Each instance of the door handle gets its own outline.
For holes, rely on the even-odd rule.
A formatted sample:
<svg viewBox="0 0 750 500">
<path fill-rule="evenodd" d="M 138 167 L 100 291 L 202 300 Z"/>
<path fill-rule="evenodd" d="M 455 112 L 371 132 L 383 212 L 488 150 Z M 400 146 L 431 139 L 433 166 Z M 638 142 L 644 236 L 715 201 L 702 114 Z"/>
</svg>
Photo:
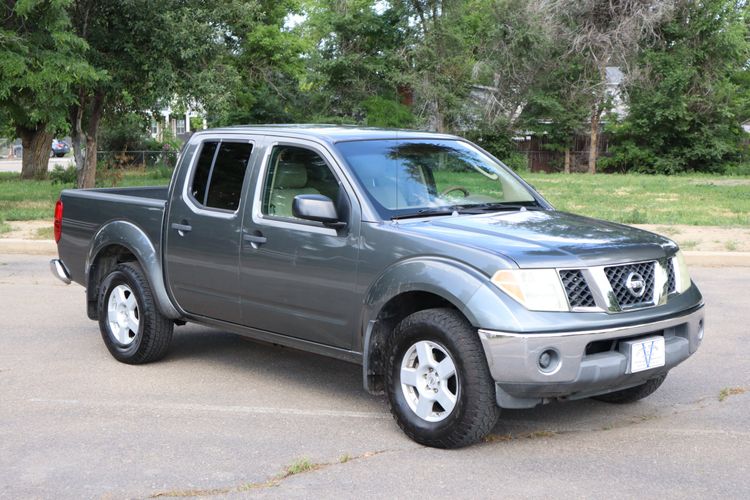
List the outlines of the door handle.
<svg viewBox="0 0 750 500">
<path fill-rule="evenodd" d="M 245 234 L 243 237 L 244 241 L 253 244 L 254 248 L 257 245 L 263 244 L 267 242 L 267 238 L 261 234 Z"/>
<path fill-rule="evenodd" d="M 182 234 L 182 233 L 189 232 L 192 230 L 192 226 L 187 224 L 184 224 L 172 223 L 171 226 L 172 229 L 176 230 Z"/>
</svg>

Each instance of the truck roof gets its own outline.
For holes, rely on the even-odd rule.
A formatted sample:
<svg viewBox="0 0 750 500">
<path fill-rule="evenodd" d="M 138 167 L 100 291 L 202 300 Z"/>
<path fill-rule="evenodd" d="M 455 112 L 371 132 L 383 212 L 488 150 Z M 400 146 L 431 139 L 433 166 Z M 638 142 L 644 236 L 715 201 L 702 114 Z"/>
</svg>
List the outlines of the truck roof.
<svg viewBox="0 0 750 500">
<path fill-rule="evenodd" d="M 436 139 L 457 139 L 457 136 L 426 131 L 355 126 L 318 124 L 276 124 L 272 125 L 243 125 L 210 129 L 196 132 L 196 134 L 221 132 L 232 133 L 244 132 L 277 134 L 303 138 L 313 138 L 331 143 L 348 141 L 382 139 L 415 139 L 419 138 Z"/>
</svg>

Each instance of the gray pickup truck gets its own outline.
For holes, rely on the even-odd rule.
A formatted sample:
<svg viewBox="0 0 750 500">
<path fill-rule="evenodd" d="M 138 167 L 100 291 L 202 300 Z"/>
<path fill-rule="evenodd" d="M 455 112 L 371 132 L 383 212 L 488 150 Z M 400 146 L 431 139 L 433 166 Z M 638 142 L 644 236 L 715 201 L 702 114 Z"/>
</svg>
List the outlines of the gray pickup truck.
<svg viewBox="0 0 750 500">
<path fill-rule="evenodd" d="M 67 283 L 74 281 L 85 287 L 88 317 L 98 322 L 105 345 L 118 361 L 135 364 L 158 360 L 166 354 L 175 324 L 191 321 L 257 339 L 361 364 L 364 387 L 373 394 L 386 392 L 394 418 L 407 435 L 421 444 L 452 449 L 481 440 L 495 426 L 501 408 L 530 408 L 549 401 L 592 397 L 612 403 L 633 402 L 657 390 L 670 369 L 696 352 L 704 333 L 704 303 L 700 292 L 691 281 L 681 252 L 671 240 L 634 228 L 557 211 L 528 184 L 481 148 L 459 137 L 423 132 L 320 126 L 269 126 L 216 129 L 196 133 L 184 147 L 169 187 L 63 190 L 55 212 L 55 233 L 60 257 L 50 262 L 54 274 Z"/>
</svg>

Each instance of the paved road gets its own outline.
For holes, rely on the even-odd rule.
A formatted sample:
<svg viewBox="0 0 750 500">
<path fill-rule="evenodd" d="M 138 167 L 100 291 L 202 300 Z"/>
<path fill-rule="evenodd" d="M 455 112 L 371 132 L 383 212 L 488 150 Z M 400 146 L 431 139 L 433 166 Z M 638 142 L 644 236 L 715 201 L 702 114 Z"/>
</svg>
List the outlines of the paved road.
<svg viewBox="0 0 750 500">
<path fill-rule="evenodd" d="M 0 159 L 0 172 L 21 172 L 22 164 L 20 158 L 11 160 L 7 159 Z M 50 158 L 48 164 L 48 170 L 52 170 L 55 165 L 60 165 L 66 168 L 70 165 L 74 164 L 74 158 L 72 157 L 55 158 Z"/>
<path fill-rule="evenodd" d="M 694 269 L 694 277 L 703 289 L 709 306 L 705 343 L 696 356 L 674 370 L 663 387 L 646 401 L 622 407 L 592 401 L 552 404 L 532 410 L 506 411 L 490 442 L 453 452 L 420 447 L 403 436 L 389 417 L 384 400 L 363 393 L 358 367 L 291 350 L 247 341 L 233 335 L 197 326 L 178 327 L 170 356 L 162 362 L 138 368 L 114 362 L 99 337 L 97 325 L 85 318 L 83 288 L 59 284 L 49 274 L 45 258 L 0 255 L 0 497 L 137 498 L 174 495 L 285 497 L 438 497 L 709 497 L 750 498 L 750 367 L 747 299 L 750 291 L 750 269 Z M 289 464 L 307 457 L 314 470 L 274 480 Z M 741 386 L 749 392 L 718 400 L 721 389 Z"/>
</svg>

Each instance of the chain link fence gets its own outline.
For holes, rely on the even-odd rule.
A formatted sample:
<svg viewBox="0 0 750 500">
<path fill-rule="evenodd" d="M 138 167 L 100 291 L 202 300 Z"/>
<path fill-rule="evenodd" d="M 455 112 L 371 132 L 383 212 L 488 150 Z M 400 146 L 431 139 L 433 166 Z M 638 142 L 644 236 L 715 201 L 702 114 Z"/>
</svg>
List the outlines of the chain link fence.
<svg viewBox="0 0 750 500">
<path fill-rule="evenodd" d="M 159 167 L 175 168 L 178 155 L 178 150 L 173 150 L 141 151 L 98 151 L 97 156 L 98 162 L 103 164 L 109 168 L 136 168 Z"/>
</svg>

